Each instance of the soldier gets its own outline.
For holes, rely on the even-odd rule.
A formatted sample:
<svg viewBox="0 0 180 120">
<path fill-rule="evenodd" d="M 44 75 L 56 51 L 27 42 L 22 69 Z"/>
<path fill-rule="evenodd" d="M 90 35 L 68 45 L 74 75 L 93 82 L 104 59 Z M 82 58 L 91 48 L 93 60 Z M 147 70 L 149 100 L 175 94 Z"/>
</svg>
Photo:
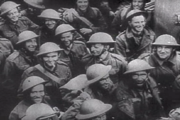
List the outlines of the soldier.
<svg viewBox="0 0 180 120">
<path fill-rule="evenodd" d="M 18 40 L 17 38 L 20 33 L 26 30 L 30 30 L 36 32 L 38 32 L 39 26 L 35 24 L 30 20 L 26 17 L 22 16 L 20 18 L 20 12 L 19 14 L 18 8 L 19 4 L 17 4 L 11 1 L 7 1 L 3 3 L 0 8 L 1 15 L 5 20 L 5 22 L 0 26 L 0 30 L 1 36 L 2 37 L 6 38 L 10 40 L 14 46 L 15 46 Z"/>
<path fill-rule="evenodd" d="M 45 4 L 46 4 L 45 0 L 23 0 L 27 5 L 26 9 L 22 11 L 21 12 L 22 15 L 26 16 L 35 23 L 41 26 L 42 24 L 42 23 L 38 18 L 37 16 L 46 8 Z"/>
<path fill-rule="evenodd" d="M 62 104 L 61 110 L 65 111 L 64 112 L 64 113 L 61 118 L 61 120 L 74 120 L 77 113 L 78 113 L 81 106 L 83 102 L 89 99 L 91 99 L 90 95 L 87 93 L 83 91 L 86 86 L 88 85 L 87 82 L 87 78 L 85 74 L 82 74 L 72 79 L 67 83 L 64 86 L 60 87 L 60 91 L 62 96 L 62 100 L 61 104 Z"/>
<path fill-rule="evenodd" d="M 33 104 L 38 103 L 44 103 L 48 104 L 47 98 L 45 96 L 45 92 L 44 87 L 45 81 L 41 78 L 37 76 L 32 76 L 30 77 L 29 77 L 23 82 L 22 87 L 23 96 L 23 100 L 19 102 L 16 106 L 11 112 L 9 116 L 9 120 L 21 120 L 25 115 L 25 111 L 26 113 L 27 108 Z"/>
<path fill-rule="evenodd" d="M 109 104 L 105 104 L 101 101 L 96 99 L 89 99 L 91 100 L 86 100 L 81 106 L 80 111 L 77 115 L 77 117 L 76 115 L 77 120 L 100 120 L 98 119 L 102 120 L 106 120 L 106 112 L 107 112 L 113 107 Z"/>
<path fill-rule="evenodd" d="M 89 54 L 85 43 L 81 41 L 79 41 L 76 35 L 76 33 L 74 33 L 75 29 L 71 26 L 67 24 L 61 24 L 63 25 L 59 25 L 56 29 L 56 34 L 58 41 L 59 44 L 64 50 L 60 57 L 60 59 L 61 59 L 67 63 L 70 66 L 73 76 L 77 76 L 77 75 L 85 73 L 85 67 L 82 62 L 82 58 L 87 55 Z"/>
<path fill-rule="evenodd" d="M 155 33 L 149 29 L 145 28 L 146 21 L 144 16 L 144 12 L 143 12 L 139 10 L 131 10 L 127 15 L 126 20 L 128 21 L 128 25 L 129 25 L 127 29 L 123 32 L 119 34 L 116 38 L 115 49 L 115 53 L 116 53 L 123 56 L 128 60 L 126 61 L 130 61 L 133 59 L 140 58 L 144 56 L 145 56 L 151 52 L 151 43 L 154 41 L 155 37 Z"/>
<path fill-rule="evenodd" d="M 18 44 L 19 50 L 15 51 L 6 59 L 4 68 L 3 73 L 4 77 L 5 75 L 4 87 L 8 89 L 14 91 L 12 92 L 16 92 L 19 86 L 21 78 L 22 73 L 28 68 L 37 64 L 38 63 L 36 58 L 35 56 L 37 52 L 37 39 L 38 35 L 31 31 L 23 31 L 23 32 L 19 34 L 18 39 L 17 46 Z"/>
<path fill-rule="evenodd" d="M 83 62 L 86 64 L 86 68 L 87 68 L 91 65 L 98 63 L 100 63 L 106 65 L 111 65 L 112 67 L 111 71 L 110 72 L 110 76 L 113 81 L 114 82 L 118 82 L 118 81 L 125 70 L 126 68 L 126 63 L 123 57 L 116 54 L 110 53 L 109 51 L 110 47 L 112 47 L 115 42 L 114 41 L 110 35 L 106 33 L 100 32 L 99 32 L 92 35 L 87 43 L 90 47 L 91 53 L 91 55 L 86 56 L 83 58 Z"/>
<path fill-rule="evenodd" d="M 126 21 L 126 17 L 128 13 L 132 10 L 140 10 L 144 11 L 145 3 L 149 0 L 131 0 L 131 5 L 126 6 L 120 9 L 116 14 L 111 24 L 111 26 L 113 30 L 116 35 L 119 33 L 117 32 L 123 32 L 125 29 L 126 31 L 126 29 L 128 25 Z"/>
<path fill-rule="evenodd" d="M 120 81 L 119 85 L 117 88 L 117 92 L 118 106 L 119 111 L 118 113 L 119 119 L 116 115 L 117 119 L 136 120 L 147 120 L 156 119 L 163 116 L 163 108 L 158 94 L 158 90 L 157 85 L 153 78 L 148 75 L 149 71 L 153 69 L 155 67 L 151 67 L 148 63 L 143 60 L 137 59 L 135 59 L 128 64 L 126 72 L 123 74 L 127 75 L 127 78 L 122 81 Z"/>
<path fill-rule="evenodd" d="M 42 19 L 44 24 L 43 25 L 41 30 L 40 39 L 40 44 L 42 44 L 46 42 L 54 42 L 55 32 L 55 31 L 57 27 L 58 26 L 63 23 L 64 23 L 60 17 L 60 14 L 56 11 L 52 9 L 46 9 L 44 10 L 43 10 L 41 14 L 38 17 Z"/>
<path fill-rule="evenodd" d="M 161 95 L 160 93 L 160 95 L 162 98 L 162 102 L 165 108 L 165 111 L 166 109 L 168 113 L 172 108 L 170 108 L 170 107 L 173 100 L 171 96 L 172 95 L 172 85 L 176 78 L 180 73 L 180 57 L 179 53 L 176 52 L 176 47 L 177 49 L 180 45 L 178 44 L 177 44 L 176 40 L 173 36 L 166 34 L 162 34 L 164 35 L 159 36 L 153 44 L 154 52 L 152 55 L 146 57 L 145 60 L 152 66 L 156 68 L 149 74 L 156 80 L 157 84 L 158 83 Z"/>
<path fill-rule="evenodd" d="M 86 73 L 88 81 L 89 86 L 85 88 L 85 92 L 86 92 L 91 95 L 92 98 L 98 99 L 106 103 L 111 103 L 112 105 L 114 101 L 115 91 L 117 86 L 118 85 L 113 83 L 109 76 L 109 73 L 112 68 L 110 65 L 106 66 L 102 64 L 95 64 L 91 66 L 87 69 Z"/>
<path fill-rule="evenodd" d="M 69 12 L 67 16 L 68 21 L 71 21 L 74 26 L 78 31 L 79 32 L 83 35 L 84 38 L 88 40 L 90 36 L 91 35 L 96 32 L 103 31 L 107 29 L 107 25 L 99 9 L 98 8 L 90 7 L 89 2 L 89 0 L 76 0 L 76 6 L 75 11 L 67 11 Z"/>
<path fill-rule="evenodd" d="M 56 113 L 49 105 L 42 103 L 38 104 L 34 104 L 29 107 L 26 112 L 26 115 L 21 119 L 24 120 L 59 120 L 59 119 Z"/>
<path fill-rule="evenodd" d="M 62 86 L 68 82 L 71 78 L 71 72 L 69 68 L 65 63 L 60 61 L 59 59 L 60 51 L 62 51 L 57 44 L 50 42 L 49 42 L 42 44 L 40 47 L 39 53 L 37 55 L 40 62 L 41 63 L 37 65 L 29 68 L 26 70 L 24 72 L 22 76 L 22 83 L 27 77 L 32 76 L 38 76 L 42 78 L 46 81 L 48 82 L 45 86 L 48 96 L 49 96 L 54 104 L 53 105 L 58 107 L 60 106 L 59 99 L 60 95 L 59 91 L 59 87 Z M 20 92 L 22 89 L 22 85 L 21 83 L 19 90 Z"/>
</svg>

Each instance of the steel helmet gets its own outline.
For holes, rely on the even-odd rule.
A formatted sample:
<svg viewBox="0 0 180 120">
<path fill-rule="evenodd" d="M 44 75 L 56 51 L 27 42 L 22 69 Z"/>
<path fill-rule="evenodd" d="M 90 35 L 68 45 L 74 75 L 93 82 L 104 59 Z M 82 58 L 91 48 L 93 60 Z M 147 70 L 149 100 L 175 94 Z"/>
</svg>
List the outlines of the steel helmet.
<svg viewBox="0 0 180 120">
<path fill-rule="evenodd" d="M 128 21 L 135 16 L 142 15 L 145 17 L 147 17 L 147 14 L 143 11 L 136 9 L 135 10 L 131 10 L 130 13 L 129 11 L 126 17 L 127 22 Z"/>
<path fill-rule="evenodd" d="M 38 36 L 37 34 L 31 31 L 27 31 L 29 30 L 25 31 L 24 31 L 19 34 L 18 38 L 18 42 L 15 44 L 19 44 L 32 39 L 35 38 L 39 37 Z"/>
<path fill-rule="evenodd" d="M 55 31 L 55 35 L 57 35 L 67 32 L 76 30 L 75 29 L 75 28 L 68 24 L 62 24 L 58 26 Z"/>
<path fill-rule="evenodd" d="M 45 9 L 45 4 L 44 6 L 45 1 L 43 0 L 24 0 L 25 3 L 35 8 L 41 9 Z"/>
<path fill-rule="evenodd" d="M 64 88 L 70 90 L 81 90 L 87 86 L 87 78 L 85 74 L 80 74 L 82 75 L 79 75 L 76 77 L 72 79 L 67 83 L 64 85 L 60 87 L 60 89 Z"/>
<path fill-rule="evenodd" d="M 103 32 L 96 32 L 98 33 L 94 33 L 93 36 L 92 34 L 88 42 L 86 42 L 90 44 L 93 43 L 115 43 L 115 42 L 112 37 L 108 34 Z"/>
<path fill-rule="evenodd" d="M 43 118 L 49 118 L 53 116 L 54 116 L 57 118 L 54 120 L 58 120 L 57 117 L 58 118 L 53 110 L 49 105 L 42 103 L 37 103 L 39 104 L 34 104 L 29 107 L 26 111 L 26 113 L 25 117 L 22 118 L 22 120 L 39 120 L 37 119 L 42 117 Z"/>
<path fill-rule="evenodd" d="M 56 44 L 52 42 L 47 42 L 45 43 L 40 46 L 39 53 L 36 55 L 38 56 L 49 53 L 53 52 L 57 52 L 62 50 L 64 49 L 62 49 Z"/>
<path fill-rule="evenodd" d="M 155 46 L 163 45 L 166 46 L 173 46 L 175 47 L 178 46 L 176 47 L 180 46 L 179 43 L 178 45 L 176 40 L 173 36 L 166 34 L 163 35 L 160 35 L 152 45 Z"/>
<path fill-rule="evenodd" d="M 37 85 L 45 83 L 44 79 L 40 78 L 42 77 L 35 76 L 31 76 L 27 78 L 26 78 L 22 85 L 22 92 L 23 92 Z"/>
<path fill-rule="evenodd" d="M 16 3 L 11 1 L 7 1 L 3 3 L 0 7 L 1 16 L 2 15 L 3 15 L 8 12 L 17 7 L 21 5 L 20 4 L 16 4 Z"/>
<path fill-rule="evenodd" d="M 129 63 L 127 66 L 127 69 L 125 73 L 123 74 L 127 74 L 135 72 L 149 70 L 154 68 L 155 67 L 151 67 L 146 61 L 140 59 L 137 59 L 133 60 L 130 62 Z"/>
<path fill-rule="evenodd" d="M 94 83 L 102 79 L 105 75 L 109 74 L 110 71 L 112 67 L 113 66 L 109 65 L 106 66 L 102 64 L 93 64 L 95 65 L 90 65 L 92 66 L 88 67 L 86 73 L 88 81 L 87 84 L 89 84 L 89 85 Z"/>
<path fill-rule="evenodd" d="M 45 9 L 47 10 L 43 10 L 42 12 L 38 17 L 42 18 L 55 19 L 60 20 L 61 19 L 59 14 L 56 10 L 52 9 Z"/>
<path fill-rule="evenodd" d="M 76 117 L 78 120 L 88 119 L 96 117 L 102 114 L 107 112 L 108 111 L 112 108 L 112 105 L 108 104 L 104 104 L 102 101 L 95 99 L 89 99 L 85 101 L 84 101 L 81 106 L 80 109 L 80 110 Z"/>
</svg>

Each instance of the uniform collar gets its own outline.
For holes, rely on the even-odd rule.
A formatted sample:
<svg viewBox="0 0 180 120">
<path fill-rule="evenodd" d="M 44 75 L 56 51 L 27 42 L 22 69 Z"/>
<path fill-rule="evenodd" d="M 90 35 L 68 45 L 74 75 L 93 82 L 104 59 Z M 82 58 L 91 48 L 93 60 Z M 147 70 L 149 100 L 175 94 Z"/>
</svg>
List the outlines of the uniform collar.
<svg viewBox="0 0 180 120">
<path fill-rule="evenodd" d="M 105 64 L 108 62 L 110 55 L 108 51 L 105 51 L 100 57 L 99 61 Z"/>
<path fill-rule="evenodd" d="M 135 37 L 131 30 L 130 29 L 129 27 L 127 30 L 126 28 L 126 34 L 127 38 L 131 38 Z M 150 31 L 149 33 L 148 30 L 144 29 L 142 33 L 142 36 L 146 35 L 150 35 Z"/>
</svg>

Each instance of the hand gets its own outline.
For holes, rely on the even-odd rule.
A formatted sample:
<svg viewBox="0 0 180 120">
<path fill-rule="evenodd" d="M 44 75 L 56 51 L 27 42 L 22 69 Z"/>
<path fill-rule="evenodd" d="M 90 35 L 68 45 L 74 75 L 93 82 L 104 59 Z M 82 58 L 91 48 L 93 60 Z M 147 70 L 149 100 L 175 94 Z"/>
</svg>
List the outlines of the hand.
<svg viewBox="0 0 180 120">
<path fill-rule="evenodd" d="M 92 30 L 87 28 L 84 28 L 80 29 L 80 32 L 85 35 L 88 34 L 92 33 Z"/>
</svg>

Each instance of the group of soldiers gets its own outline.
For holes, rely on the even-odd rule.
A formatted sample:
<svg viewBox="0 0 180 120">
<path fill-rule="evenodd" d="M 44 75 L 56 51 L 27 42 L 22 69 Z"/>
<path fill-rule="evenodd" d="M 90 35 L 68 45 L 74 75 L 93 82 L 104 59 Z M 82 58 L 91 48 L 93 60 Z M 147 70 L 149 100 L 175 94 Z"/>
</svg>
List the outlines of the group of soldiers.
<svg viewBox="0 0 180 120">
<path fill-rule="evenodd" d="M 60 9 L 47 8 L 42 0 L 24 0 L 24 5 L 27 5 L 27 9 L 21 9 L 19 4 L 12 1 L 3 1 L 0 7 L 0 89 L 0 119 L 5 120 L 102 120 L 156 120 L 161 119 L 180 120 L 180 97 L 178 96 L 180 92 L 180 54 L 178 51 L 180 46 L 174 37 L 168 34 L 157 36 L 153 31 L 153 9 L 146 9 L 145 7 L 147 2 L 155 2 L 146 0 L 134 0 L 126 1 L 120 4 L 117 11 L 113 11 L 109 5 L 109 1 L 105 0 L 100 0 L 98 7 L 91 7 L 90 0 L 75 0 L 75 8 L 64 8 L 63 5 Z"/>
</svg>

